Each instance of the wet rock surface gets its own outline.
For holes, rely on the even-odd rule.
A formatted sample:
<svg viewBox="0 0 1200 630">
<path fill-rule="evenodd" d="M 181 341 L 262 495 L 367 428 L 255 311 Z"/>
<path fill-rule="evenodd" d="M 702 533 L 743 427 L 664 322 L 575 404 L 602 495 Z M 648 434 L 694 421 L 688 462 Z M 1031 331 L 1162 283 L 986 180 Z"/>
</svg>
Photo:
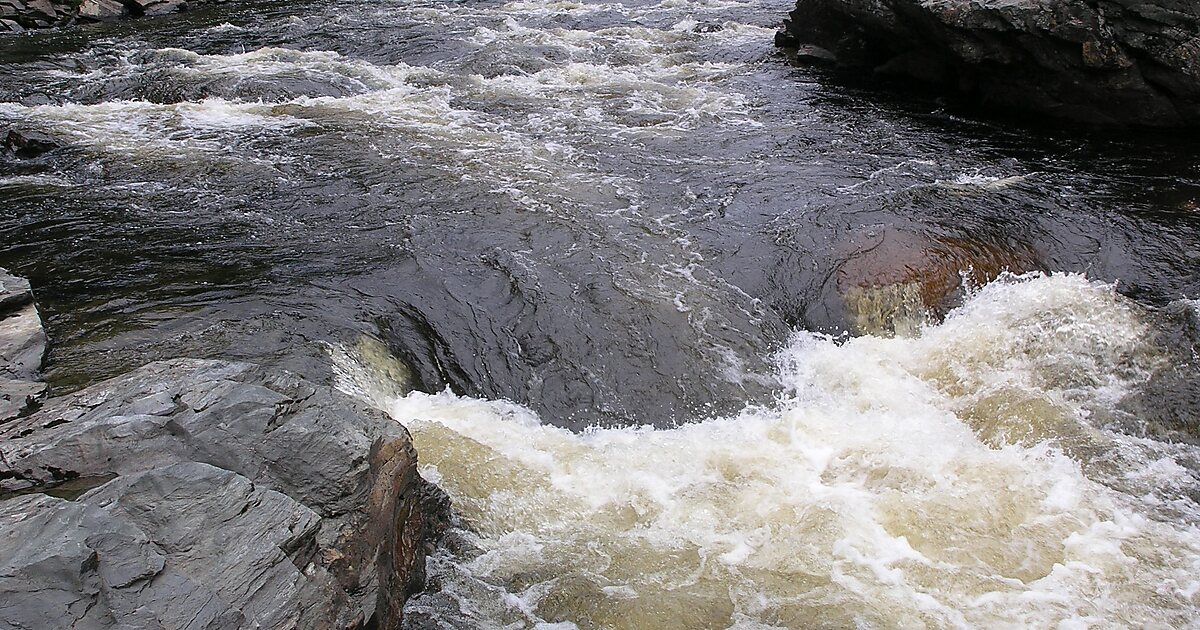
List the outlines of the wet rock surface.
<svg viewBox="0 0 1200 630">
<path fill-rule="evenodd" d="M 839 253 L 838 258 L 845 260 L 832 276 L 832 281 L 847 308 L 857 334 L 916 336 L 923 323 L 941 320 L 952 309 L 962 304 L 967 288 L 983 286 L 1006 273 L 1018 274 L 1044 270 L 1034 251 L 1025 246 L 964 238 L 934 238 L 893 229 L 866 230 L 847 245 L 848 253 Z"/>
<path fill-rule="evenodd" d="M 48 0 L 0 0 L 0 33 L 7 31 L 12 32 L 22 32 L 27 29 L 48 27 L 68 23 L 73 19 L 76 14 L 74 3 Z"/>
<path fill-rule="evenodd" d="M 1015 0 L 799 0 L 777 41 L 781 46 L 820 51 L 839 66 L 870 70 L 879 75 L 927 84 L 958 93 L 987 108 L 1008 112 L 1031 112 L 1088 124 L 1174 127 L 1200 125 L 1200 4 L 1184 0 L 1084 0 L 1079 2 Z"/>
<path fill-rule="evenodd" d="M 21 33 L 31 29 L 68 25 L 81 22 L 97 22 L 114 20 L 128 17 L 157 16 L 184 11 L 189 8 L 189 2 L 182 0 L 92 0 L 72 1 L 48 0 L 0 0 L 0 33 Z"/>
<path fill-rule="evenodd" d="M 114 619 L 149 627 L 235 628 L 257 623 L 265 627 L 349 626 L 352 619 L 327 614 L 328 610 L 295 606 L 302 597 L 332 600 L 340 594 L 330 575 L 313 566 L 311 577 L 298 570 L 309 562 L 302 556 L 306 547 L 312 547 L 322 519 L 316 513 L 284 495 L 254 484 L 241 475 L 204 464 L 184 463 L 121 478 L 73 502 L 42 495 L 29 495 L 6 502 L 0 514 L 6 537 L 0 592 L 9 605 L 0 614 L 8 627 L 48 628 L 67 627 L 111 627 Z"/>
<path fill-rule="evenodd" d="M 1168 305 L 1157 314 L 1159 321 L 1158 343 L 1161 347 L 1170 349 L 1169 359 L 1150 375 L 1143 387 L 1121 400 L 1121 407 L 1133 421 L 1125 422 L 1121 429 L 1135 435 L 1148 434 L 1158 439 L 1200 445 L 1200 418 L 1193 411 L 1200 402 L 1200 379 L 1196 378 L 1200 365 L 1200 301 L 1182 300 Z M 1194 496 L 1195 500 L 1200 501 L 1200 496 Z"/>
<path fill-rule="evenodd" d="M 133 619 L 145 627 L 237 628 L 242 627 L 399 627 L 404 599 L 422 586 L 426 534 L 445 506 L 441 493 L 418 477 L 413 446 L 405 429 L 384 415 L 329 388 L 309 383 L 291 374 L 243 363 L 183 359 L 157 363 L 53 401 L 36 413 L 0 426 L 0 489 L 11 498 L 0 502 L 5 542 L 0 547 L 0 627 L 116 627 Z M 71 502 L 37 493 L 93 478 L 99 485 Z"/>
<path fill-rule="evenodd" d="M 28 281 L 0 269 L 0 424 L 30 411 L 47 387 L 40 381 L 39 372 L 47 347 L 47 341 Z"/>
<path fill-rule="evenodd" d="M 19 158 L 32 158 L 37 157 L 59 147 L 58 143 L 49 135 L 34 131 L 14 130 L 8 131 L 4 138 L 3 148 Z"/>
</svg>

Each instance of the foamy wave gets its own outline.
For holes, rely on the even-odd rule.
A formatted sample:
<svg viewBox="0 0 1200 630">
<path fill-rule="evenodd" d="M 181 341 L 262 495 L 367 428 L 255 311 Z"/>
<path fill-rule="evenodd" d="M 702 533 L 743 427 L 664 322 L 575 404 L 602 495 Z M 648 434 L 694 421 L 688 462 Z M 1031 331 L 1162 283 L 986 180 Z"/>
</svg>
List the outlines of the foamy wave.
<svg viewBox="0 0 1200 630">
<path fill-rule="evenodd" d="M 108 101 L 91 105 L 77 104 L 26 106 L 0 102 L 0 115 L 53 129 L 54 134 L 67 142 L 95 149 L 149 158 L 193 158 L 198 155 L 228 155 L 228 144 L 210 133 L 215 131 L 269 133 L 304 124 L 303 121 L 277 116 L 272 111 L 271 106 L 260 103 L 241 103 L 215 98 L 201 101 L 172 104 L 160 104 L 143 101 Z"/>
<path fill-rule="evenodd" d="M 983 288 L 941 325 L 927 327 L 917 339 L 859 338 L 843 343 L 801 333 L 782 356 L 781 378 L 789 390 L 778 405 L 671 429 L 610 429 L 578 434 L 544 425 L 530 412 L 511 403 L 415 393 L 394 401 L 390 412 L 413 432 L 426 471 L 447 489 L 469 524 L 476 553 L 434 558 L 443 588 L 494 623 L 572 622 L 581 627 L 1029 627 L 1192 623 L 1200 600 L 1200 534 L 1191 523 L 1148 519 L 1140 500 L 1106 486 L 1105 470 L 1091 470 L 1078 454 L 1112 451 L 1127 438 L 1089 425 L 1089 407 L 1109 406 L 1157 361 L 1138 311 L 1108 287 L 1072 275 L 1007 278 Z M 1163 449 L 1119 465 L 1165 485 L 1185 482 L 1186 471 Z"/>
</svg>

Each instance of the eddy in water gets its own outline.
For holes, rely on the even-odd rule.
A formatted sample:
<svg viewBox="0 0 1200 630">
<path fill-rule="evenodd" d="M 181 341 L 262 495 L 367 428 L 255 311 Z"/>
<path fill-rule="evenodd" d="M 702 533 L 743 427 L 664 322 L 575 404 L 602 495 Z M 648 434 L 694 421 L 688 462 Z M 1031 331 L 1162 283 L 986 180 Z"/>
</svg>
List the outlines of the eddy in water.
<svg viewBox="0 0 1200 630">
<path fill-rule="evenodd" d="M 572 432 L 548 426 L 527 410 L 510 403 L 415 392 L 395 399 L 374 398 L 413 433 L 427 475 L 450 493 L 462 518 L 461 543 L 430 560 L 435 589 L 409 602 L 408 622 L 431 621 L 446 627 L 578 628 L 1189 627 L 1200 604 L 1200 542 L 1195 505 L 1178 497 L 1198 484 L 1184 463 L 1200 454 L 1195 447 L 1138 438 L 1104 426 L 1121 400 L 1166 360 L 1153 343 L 1145 311 L 1106 286 L 1075 275 L 1004 277 L 979 290 L 940 324 L 923 326 L 913 338 L 858 337 L 844 342 L 800 332 L 776 359 L 785 393 L 774 404 L 671 429 L 633 428 Z M 340 354 L 344 375 L 368 382 L 372 363 L 350 364 L 353 352 Z"/>
</svg>

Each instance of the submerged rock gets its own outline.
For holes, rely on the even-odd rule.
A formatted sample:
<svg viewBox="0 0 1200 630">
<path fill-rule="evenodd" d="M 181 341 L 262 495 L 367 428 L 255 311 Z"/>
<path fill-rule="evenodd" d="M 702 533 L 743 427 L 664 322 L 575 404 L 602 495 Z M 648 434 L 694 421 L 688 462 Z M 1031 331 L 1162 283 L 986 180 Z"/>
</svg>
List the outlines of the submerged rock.
<svg viewBox="0 0 1200 630">
<path fill-rule="evenodd" d="M 1040 270 L 1042 266 L 1032 249 L 998 240 L 990 240 L 981 235 L 976 238 L 937 237 L 890 228 L 866 231 L 850 242 L 846 253 L 838 254 L 846 260 L 838 266 L 832 280 L 843 301 L 857 334 L 914 336 L 925 323 L 939 320 L 961 303 L 969 286 L 984 286 L 1005 272 L 1018 273 Z"/>
<path fill-rule="evenodd" d="M 40 381 L 39 373 L 48 343 L 33 297 L 29 282 L 0 269 L 0 424 L 28 412 L 43 394 L 46 386 Z"/>
<path fill-rule="evenodd" d="M 47 403 L 39 412 L 0 426 L 0 489 L 11 495 L 50 490 L 71 480 L 98 479 L 99 485 L 72 502 L 31 495 L 0 501 L 0 515 L 8 539 L 0 548 L 0 626 L 33 627 L 114 627 L 133 620 L 146 627 L 216 627 L 398 628 L 404 599 L 422 586 L 426 535 L 445 506 L 441 493 L 418 476 L 415 453 L 406 429 L 387 416 L 340 393 L 285 372 L 242 363 L 180 359 L 155 364 Z M 38 619 L 58 619 L 47 626 Z"/>
<path fill-rule="evenodd" d="M 806 46 L 827 50 L 841 67 L 873 70 L 876 74 L 920 82 L 961 94 L 988 108 L 1038 113 L 1089 124 L 1126 124 L 1150 126 L 1192 126 L 1200 124 L 1200 3 L 1187 0 L 799 0 L 776 43 L 789 47 Z"/>
<path fill-rule="evenodd" d="M 1127 420 L 1119 428 L 1134 435 L 1148 435 L 1160 440 L 1200 445 L 1200 419 L 1194 410 L 1200 409 L 1200 379 L 1196 376 L 1200 368 L 1200 300 L 1181 300 L 1169 304 L 1156 312 L 1156 345 L 1168 350 L 1167 360 L 1162 361 L 1138 389 L 1121 400 L 1119 405 Z M 1200 495 L 1193 498 L 1200 503 Z"/>
<path fill-rule="evenodd" d="M 58 147 L 58 143 L 51 137 L 40 132 L 32 131 L 9 130 L 4 139 L 3 148 L 22 158 L 31 158 L 39 156 Z"/>
</svg>

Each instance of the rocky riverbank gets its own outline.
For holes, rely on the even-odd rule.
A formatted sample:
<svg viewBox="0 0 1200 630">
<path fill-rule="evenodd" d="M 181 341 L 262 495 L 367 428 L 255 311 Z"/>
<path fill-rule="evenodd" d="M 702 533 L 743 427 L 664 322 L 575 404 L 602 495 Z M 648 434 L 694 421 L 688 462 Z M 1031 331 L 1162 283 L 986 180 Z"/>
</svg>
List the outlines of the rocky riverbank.
<svg viewBox="0 0 1200 630">
<path fill-rule="evenodd" d="M 389 417 L 339 392 L 288 373 L 246 363 L 181 359 L 156 363 L 73 394 L 52 399 L 31 412 L 36 396 L 5 404 L 6 420 L 0 424 L 0 609 L 0 626 L 26 628 L 78 627 L 231 628 L 399 628 L 405 598 L 423 586 L 426 545 L 441 528 L 448 506 L 443 494 L 419 476 L 412 442 L 406 430 Z M 3 355 L 5 374 L 33 378 L 46 344 L 27 283 L 5 274 L 0 307 L 18 310 L 3 321 L 6 345 L 27 350 Z"/>
<path fill-rule="evenodd" d="M 133 17 L 163 15 L 188 10 L 189 0 L 0 0 L 0 33 L 8 32 L 19 33 L 31 29 L 70 25 L 79 22 L 97 22 Z M 193 4 L 199 0 L 191 0 Z"/>
<path fill-rule="evenodd" d="M 800 0 L 776 40 L 779 45 L 796 49 L 802 57 L 880 76 L 923 84 L 963 95 L 980 106 L 1005 112 L 1027 112 L 1088 124 L 1169 127 L 1200 125 L 1200 4 L 1187 0 Z"/>
</svg>

